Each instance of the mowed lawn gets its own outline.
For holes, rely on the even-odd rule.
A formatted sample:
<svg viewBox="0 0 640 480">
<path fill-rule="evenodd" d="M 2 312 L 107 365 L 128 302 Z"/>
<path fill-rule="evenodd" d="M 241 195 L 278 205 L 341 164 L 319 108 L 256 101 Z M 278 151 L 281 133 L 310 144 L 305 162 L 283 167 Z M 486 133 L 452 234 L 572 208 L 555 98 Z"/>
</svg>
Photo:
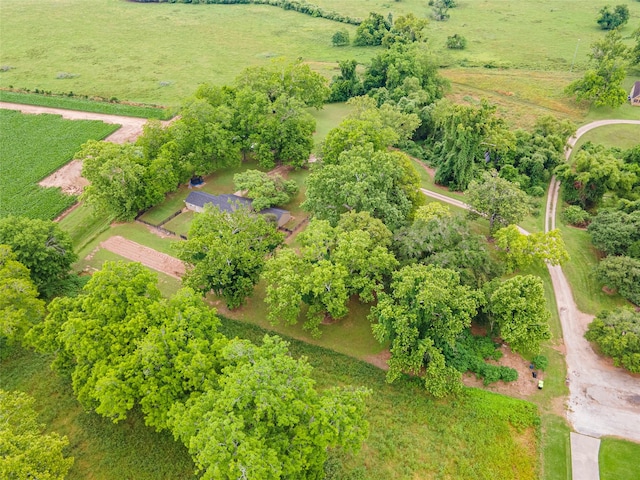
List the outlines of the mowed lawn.
<svg viewBox="0 0 640 480">
<path fill-rule="evenodd" d="M 537 409 L 531 403 L 469 388 L 458 398 L 436 401 L 428 396 L 419 380 L 404 378 L 390 385 L 385 382 L 385 372 L 365 363 L 329 350 L 293 340 L 290 350 L 295 357 L 304 355 L 315 368 L 313 375 L 319 388 L 348 384 L 366 386 L 372 390 L 368 403 L 369 436 L 359 454 L 351 455 L 333 452 L 327 466 L 327 479 L 339 480 L 462 479 L 480 479 L 491 478 L 529 480 L 537 479 Z M 70 441 L 68 453 L 76 458 L 68 479 L 192 479 L 193 466 L 185 448 L 166 433 L 158 434 L 146 427 L 140 415 L 135 412 L 126 421 L 115 424 L 92 413 L 85 413 L 73 397 L 70 382 L 51 373 L 48 366 L 50 359 L 27 351 L 17 351 L 1 364 L 0 388 L 22 390 L 34 396 L 41 421 L 47 423 L 47 430 L 67 435 Z M 250 325 L 223 319 L 222 331 L 227 335 L 260 341 L 266 331 Z"/>
<path fill-rule="evenodd" d="M 90 139 L 102 139 L 117 129 L 118 125 L 106 124 L 99 121 L 76 121 L 66 120 L 57 115 L 30 115 L 8 110 L 0 110 L 0 124 L 2 128 L 0 136 L 0 217 L 10 215 L 21 215 L 33 218 L 52 219 L 75 202 L 75 198 L 64 194 L 57 188 L 43 188 L 36 185 L 39 181 L 70 161 L 83 143 Z"/>
</svg>

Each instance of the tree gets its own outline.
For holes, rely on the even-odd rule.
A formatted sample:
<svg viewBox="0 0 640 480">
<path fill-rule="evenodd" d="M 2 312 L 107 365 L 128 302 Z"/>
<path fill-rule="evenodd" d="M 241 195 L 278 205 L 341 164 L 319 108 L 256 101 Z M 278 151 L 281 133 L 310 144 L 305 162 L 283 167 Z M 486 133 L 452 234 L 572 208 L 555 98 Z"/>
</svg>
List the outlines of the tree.
<svg viewBox="0 0 640 480">
<path fill-rule="evenodd" d="M 493 321 L 497 324 L 500 334 L 504 341 L 508 343 L 514 351 L 523 352 L 539 353 L 541 343 L 551 338 L 549 326 L 550 313 L 546 307 L 543 282 L 539 277 L 531 275 L 519 276 L 503 281 L 488 297 L 488 304 L 487 309 Z"/>
<path fill-rule="evenodd" d="M 458 34 L 454 34 L 453 36 L 448 36 L 446 43 L 447 48 L 452 49 L 456 49 L 461 50 L 465 48 L 467 43 L 466 38 Z"/>
<path fill-rule="evenodd" d="M 260 276 L 267 255 L 283 241 L 283 234 L 277 231 L 276 225 L 268 220 L 262 215 L 254 214 L 239 206 L 232 213 L 224 212 L 215 207 L 205 206 L 205 210 L 196 216 L 189 229 L 188 240 L 174 244 L 178 257 L 188 264 L 188 270 L 183 280 L 184 284 L 204 294 L 211 291 L 224 298 L 228 308 L 238 308 L 251 293 Z"/>
<path fill-rule="evenodd" d="M 554 265 L 561 265 L 569 261 L 569 256 L 560 232 L 557 228 L 548 232 L 538 232 L 526 235 L 519 231 L 518 226 L 510 225 L 497 231 L 494 236 L 495 244 L 500 256 L 510 272 L 522 269 L 534 263 L 544 267 L 545 262 Z"/>
<path fill-rule="evenodd" d="M 626 77 L 626 67 L 629 50 L 622 42 L 620 34 L 617 30 L 611 30 L 602 41 L 593 43 L 590 58 L 591 68 L 585 73 L 584 77 L 573 82 L 567 86 L 566 93 L 575 94 L 578 100 L 593 101 L 595 106 L 608 106 L 615 109 L 627 101 L 627 91 L 622 87 L 622 83 Z"/>
<path fill-rule="evenodd" d="M 602 282 L 612 289 L 616 289 L 621 296 L 637 305 L 640 305 L 640 260 L 625 256 L 609 256 L 599 262 L 595 270 L 595 274 L 598 281 Z"/>
<path fill-rule="evenodd" d="M 500 266 L 492 259 L 486 246 L 486 241 L 482 236 L 473 234 L 466 219 L 449 214 L 440 216 L 432 215 L 425 215 L 427 206 L 443 204 L 432 203 L 424 207 L 420 207 L 416 213 L 416 217 L 412 225 L 400 229 L 394 236 L 393 248 L 398 259 L 404 264 L 420 263 L 433 265 L 454 270 L 459 273 L 463 284 L 478 287 L 492 278 L 502 273 Z"/>
<path fill-rule="evenodd" d="M 351 295 L 357 295 L 362 302 L 373 302 L 376 292 L 382 291 L 384 279 L 397 267 L 397 261 L 387 249 L 391 234 L 380 221 L 372 218 L 367 214 L 351 212 L 343 215 L 335 229 L 327 221 L 314 219 L 299 237 L 301 247 L 300 256 L 290 249 L 280 250 L 265 266 L 264 277 L 267 281 L 266 302 L 269 308 L 268 318 L 272 322 L 297 323 L 303 302 L 309 306 L 304 327 L 315 335 L 320 335 L 319 325 L 327 315 L 334 320 L 348 314 L 347 301 Z"/>
<path fill-rule="evenodd" d="M 67 437 L 61 436 L 55 433 L 41 434 L 44 426 L 38 423 L 37 414 L 33 407 L 35 399 L 22 392 L 8 392 L 0 389 L 0 456 L 2 460 L 0 464 L 0 477 L 8 480 L 31 479 L 63 480 L 73 464 L 74 458 L 65 458 L 62 451 L 68 444 Z"/>
<path fill-rule="evenodd" d="M 91 140 L 84 144 L 75 157 L 83 162 L 82 175 L 91 183 L 85 189 L 81 198 L 100 213 L 121 220 L 130 221 L 142 210 L 160 201 L 164 197 L 148 188 L 152 185 L 148 180 L 146 161 L 143 157 L 142 149 L 134 144 L 116 144 Z"/>
<path fill-rule="evenodd" d="M 613 30 L 627 23 L 630 15 L 629 10 L 627 5 L 617 5 L 612 11 L 610 6 L 607 5 L 602 8 L 599 13 L 600 15 L 597 22 L 603 30 Z"/>
<path fill-rule="evenodd" d="M 528 202 L 527 195 L 514 184 L 497 176 L 495 171 L 484 173 L 480 181 L 474 180 L 470 182 L 469 187 L 465 194 L 467 202 L 475 212 L 489 219 L 490 231 L 494 232 L 496 228 L 503 227 L 520 222 L 528 212 Z"/>
<path fill-rule="evenodd" d="M 460 389 L 460 373 L 452 367 L 445 364 L 441 348 L 443 344 L 452 344 L 457 336 L 471 324 L 471 320 L 475 315 L 480 304 L 480 297 L 477 292 L 465 286 L 460 285 L 459 275 L 454 271 L 430 265 L 414 265 L 405 267 L 394 273 L 389 293 L 381 293 L 378 297 L 378 304 L 372 308 L 370 318 L 377 323 L 372 326 L 375 338 L 382 343 L 390 342 L 391 357 L 386 380 L 392 382 L 405 372 L 424 376 L 426 387 L 435 396 L 442 396 Z"/>
<path fill-rule="evenodd" d="M 636 40 L 636 45 L 632 48 L 631 53 L 631 60 L 632 64 L 636 65 L 640 65 L 640 27 L 634 31 L 633 36 Z"/>
<path fill-rule="evenodd" d="M 334 76 L 331 81 L 330 87 L 331 91 L 328 101 L 331 102 L 341 102 L 346 101 L 350 98 L 363 94 L 363 85 L 356 72 L 357 62 L 356 60 L 342 60 L 337 62 L 341 71 L 340 75 Z"/>
<path fill-rule="evenodd" d="M 3 343 L 3 337 L 9 345 L 16 341 L 21 342 L 26 332 L 36 323 L 44 319 L 44 302 L 38 299 L 38 292 L 29 275 L 29 270 L 23 265 L 15 260 L 15 255 L 7 245 L 0 245 L 0 344 Z M 2 349 L 6 348 L 3 344 Z"/>
<path fill-rule="evenodd" d="M 338 164 L 322 166 L 312 172 L 307 181 L 307 198 L 301 207 L 312 213 L 316 218 L 327 220 L 333 225 L 337 224 L 341 214 L 350 211 L 367 211 L 375 218 L 382 220 L 392 231 L 401 227 L 424 200 L 419 191 L 419 176 L 407 156 L 399 152 L 374 151 L 370 146 L 366 148 L 356 148 L 345 152 L 339 157 Z"/>
<path fill-rule="evenodd" d="M 71 240 L 69 236 L 57 223 L 50 221 L 11 216 L 0 219 L 0 244 L 8 245 L 15 254 L 15 260 L 29 269 L 31 279 L 37 287 L 40 297 L 49 298 L 57 292 L 68 278 L 71 265 L 78 259 L 73 250 Z"/>
<path fill-rule="evenodd" d="M 337 47 L 341 46 L 345 46 L 349 45 L 350 41 L 349 34 L 346 29 L 341 29 L 336 31 L 332 37 L 332 45 Z"/>
<path fill-rule="evenodd" d="M 434 20 L 439 21 L 445 21 L 449 19 L 450 15 L 448 12 L 451 3 L 450 0 L 433 0 L 429 3 L 432 5 L 432 16 Z"/>
<path fill-rule="evenodd" d="M 589 326 L 585 336 L 587 340 L 595 342 L 605 355 L 612 357 L 616 366 L 621 366 L 633 373 L 640 373 L 640 313 L 626 308 L 619 308 L 613 311 L 606 311 L 600 312 Z"/>
<path fill-rule="evenodd" d="M 425 32 L 429 20 L 417 17 L 412 13 L 403 16 L 399 16 L 393 23 L 391 30 L 385 35 L 382 41 L 382 45 L 386 48 L 390 48 L 393 44 L 408 44 L 416 42 L 424 42 L 426 39 Z"/>
<path fill-rule="evenodd" d="M 608 209 L 601 209 L 593 219 L 588 229 L 593 245 L 598 249 L 608 255 L 626 255 L 633 256 L 630 251 L 636 252 L 632 247 L 640 242 L 640 210 L 629 213 L 615 209 L 606 208 Z M 640 254 L 640 248 L 638 248 L 638 254 Z"/>
<path fill-rule="evenodd" d="M 384 38 L 391 28 L 391 24 L 381 15 L 377 13 L 371 12 L 367 18 L 363 20 L 361 24 L 357 28 L 353 44 L 355 46 L 374 46 L 381 45 Z"/>
<path fill-rule="evenodd" d="M 298 187 L 295 181 L 291 180 L 285 180 L 279 175 L 270 176 L 266 173 L 256 170 L 247 170 L 244 172 L 234 175 L 233 179 L 236 189 L 246 192 L 246 196 L 252 199 L 252 209 L 257 212 L 269 207 L 274 206 L 283 205 L 289 202 L 294 195 L 298 193 Z"/>
<path fill-rule="evenodd" d="M 465 190 L 487 162 L 487 155 L 500 154 L 510 149 L 513 142 L 513 136 L 509 131 L 505 122 L 494 115 L 497 108 L 483 101 L 479 108 L 452 104 L 445 101 L 438 103 L 433 114 L 436 126 L 442 133 L 442 140 L 439 145 L 441 153 L 437 161 L 435 181 L 452 189 L 459 190 Z"/>
<path fill-rule="evenodd" d="M 164 299 L 156 286 L 157 277 L 138 263 L 106 262 L 102 270 L 96 272 L 78 297 L 58 297 L 49 305 L 49 314 L 43 323 L 34 327 L 28 335 L 28 340 L 41 351 L 54 354 L 53 367 L 60 373 L 70 373 L 74 392 L 83 406 L 116 422 L 125 419 L 129 411 L 136 405 L 140 406 L 147 424 L 161 430 L 167 427 L 167 414 L 174 403 L 185 400 L 193 393 L 202 393 L 215 385 L 222 366 L 219 351 L 226 343 L 226 339 L 216 331 L 219 323 L 214 313 L 192 289 L 181 289 L 170 299 Z"/>
<path fill-rule="evenodd" d="M 311 376 L 312 368 L 304 358 L 297 360 L 290 356 L 287 349 L 288 344 L 277 337 L 265 336 L 260 347 L 243 340 L 233 340 L 221 352 L 228 364 L 221 379 L 219 387 L 173 408 L 173 433 L 186 444 L 205 479 L 221 479 L 258 478 L 266 480 L 275 480 L 284 478 L 315 479 L 323 477 L 328 448 L 339 448 L 353 453 L 359 449 L 368 432 L 368 424 L 365 418 L 365 400 L 369 393 L 366 389 L 333 388 L 318 394 Z"/>
</svg>

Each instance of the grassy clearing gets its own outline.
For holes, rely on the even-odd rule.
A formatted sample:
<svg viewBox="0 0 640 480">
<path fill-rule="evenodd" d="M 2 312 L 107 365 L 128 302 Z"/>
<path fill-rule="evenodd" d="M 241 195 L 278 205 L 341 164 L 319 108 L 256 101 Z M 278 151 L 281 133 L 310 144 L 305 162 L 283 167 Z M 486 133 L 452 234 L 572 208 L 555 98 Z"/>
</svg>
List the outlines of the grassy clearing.
<svg viewBox="0 0 640 480">
<path fill-rule="evenodd" d="M 640 143 L 640 125 L 618 124 L 620 125 L 607 125 L 599 127 L 584 134 L 576 143 L 574 150 L 576 153 L 583 144 L 590 141 L 595 144 L 601 144 L 608 148 L 613 147 L 617 147 L 625 149 L 631 148 Z"/>
<path fill-rule="evenodd" d="M 592 106 L 583 122 L 586 123 L 597 120 L 613 118 L 620 119 L 625 119 L 640 120 L 640 108 L 631 106 L 629 102 L 625 102 L 621 107 L 614 109 L 607 107 L 598 107 Z M 631 90 L 633 83 L 640 78 L 640 69 L 630 70 L 629 75 L 623 83 L 623 86 L 628 93 Z M 637 29 L 637 19 L 635 23 Z"/>
<path fill-rule="evenodd" d="M 36 184 L 45 177 L 70 161 L 81 145 L 89 139 L 102 139 L 117 129 L 119 126 L 96 121 L 72 121 L 63 119 L 57 115 L 28 115 L 9 110 L 0 110 L 0 123 L 2 127 L 0 142 L 0 216 L 12 215 L 22 215 L 34 218 L 52 219 L 75 202 L 75 198 L 62 193 L 59 188 L 41 188 Z"/>
<path fill-rule="evenodd" d="M 267 6 L 235 5 L 146 4 L 113 0 L 98 0 L 87 2 L 82 0 L 34 1 L 7 0 L 3 2 L 0 18 L 3 39 L 0 63 L 13 68 L 0 74 L 0 87 L 39 88 L 48 91 L 95 95 L 107 98 L 114 96 L 121 100 L 175 106 L 192 93 L 200 83 L 229 84 L 241 70 L 251 65 L 264 65 L 273 57 L 282 56 L 312 60 L 317 67 L 327 68 L 339 59 L 355 58 L 364 63 L 378 50 L 352 47 L 337 48 L 331 47 L 331 37 L 339 28 L 346 28 L 353 37 L 356 27 Z"/>
<path fill-rule="evenodd" d="M 542 479 L 546 480 L 571 480 L 571 474 L 570 435 L 570 428 L 564 419 L 555 415 L 543 415 L 541 420 L 542 426 L 542 437 L 541 448 L 543 471 Z"/>
<path fill-rule="evenodd" d="M 61 96 L 50 96 L 39 94 L 6 91 L 0 89 L 0 101 L 23 104 L 83 111 L 88 112 L 145 118 L 149 118 L 165 120 L 172 116 L 172 112 L 167 109 L 105 102 L 75 97 Z"/>
<path fill-rule="evenodd" d="M 92 208 L 83 203 L 75 209 L 67 214 L 59 223 L 60 227 L 70 235 L 75 252 L 83 250 L 86 245 L 97 237 L 101 233 L 108 229 L 113 219 L 97 216 Z"/>
<path fill-rule="evenodd" d="M 334 128 L 349 114 L 353 111 L 353 108 L 345 103 L 333 103 L 331 104 L 327 104 L 320 110 L 310 109 L 309 112 L 316 120 L 316 130 L 314 133 L 314 139 L 316 146 L 323 141 L 329 131 Z"/>
<path fill-rule="evenodd" d="M 600 480 L 636 480 L 640 472 L 638 460 L 640 457 L 640 444 L 612 438 L 604 438 L 601 442 L 599 453 Z"/>
</svg>

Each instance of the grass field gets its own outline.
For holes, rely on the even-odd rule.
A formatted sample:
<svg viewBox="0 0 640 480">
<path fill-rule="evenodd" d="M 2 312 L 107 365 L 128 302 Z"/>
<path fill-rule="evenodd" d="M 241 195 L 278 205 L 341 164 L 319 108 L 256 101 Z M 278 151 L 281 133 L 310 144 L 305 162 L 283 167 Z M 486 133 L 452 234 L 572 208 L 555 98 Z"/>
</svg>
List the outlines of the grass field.
<svg viewBox="0 0 640 480">
<path fill-rule="evenodd" d="M 145 118 L 162 119 L 167 119 L 171 117 L 172 113 L 170 109 L 157 108 L 98 101 L 76 97 L 62 96 L 52 96 L 30 93 L 25 93 L 0 90 L 0 101 L 24 104 L 89 112 Z"/>
<path fill-rule="evenodd" d="M 636 480 L 640 474 L 640 465 L 638 460 L 640 457 L 640 444 L 612 438 L 604 438 L 601 442 L 599 453 L 600 477 L 601 480 Z"/>
<path fill-rule="evenodd" d="M 402 379 L 391 385 L 386 383 L 384 372 L 370 365 L 334 352 L 301 342 L 292 341 L 291 350 L 294 356 L 304 355 L 315 368 L 314 376 L 320 388 L 341 384 L 366 385 L 374 391 L 368 402 L 369 408 L 370 435 L 359 455 L 333 455 L 329 465 L 334 480 L 359 479 L 384 480 L 427 478 L 450 479 L 494 478 L 528 480 L 537 478 L 537 418 L 535 406 L 527 402 L 468 388 L 463 396 L 453 400 L 435 401 L 428 396 L 418 381 Z M 142 479 L 175 479 L 190 478 L 192 466 L 186 451 L 167 434 L 157 434 L 144 426 L 141 417 L 134 413 L 129 420 L 116 425 L 93 414 L 83 412 L 74 399 L 68 382 L 49 372 L 47 358 L 27 351 L 18 351 L 2 364 L 1 388 L 23 390 L 34 396 L 41 421 L 48 423 L 46 428 L 67 435 L 70 440 L 69 452 L 76 460 L 68 479 L 91 479 L 131 478 Z M 225 334 L 260 341 L 265 331 L 250 325 L 224 319 L 223 328 Z"/>
<path fill-rule="evenodd" d="M 570 435 L 570 429 L 565 420 L 555 415 L 542 415 L 542 436 L 541 449 L 543 457 L 543 478 L 546 480 L 571 480 L 571 474 Z"/>
<path fill-rule="evenodd" d="M 96 121 L 75 121 L 65 120 L 56 115 L 25 115 L 16 111 L 0 110 L 0 123 L 2 127 L 0 144 L 0 217 L 8 215 L 22 215 L 34 218 L 52 219 L 75 202 L 75 198 L 64 194 L 57 188 L 41 188 L 37 184 L 40 180 L 70 161 L 81 145 L 89 139 L 101 139 L 116 130 L 118 126 Z"/>
<path fill-rule="evenodd" d="M 620 124 L 618 125 L 607 125 L 599 127 L 586 133 L 579 139 L 574 148 L 575 152 L 585 143 L 589 141 L 596 144 L 601 144 L 607 147 L 616 147 L 628 149 L 640 143 L 640 125 L 630 125 Z"/>
</svg>

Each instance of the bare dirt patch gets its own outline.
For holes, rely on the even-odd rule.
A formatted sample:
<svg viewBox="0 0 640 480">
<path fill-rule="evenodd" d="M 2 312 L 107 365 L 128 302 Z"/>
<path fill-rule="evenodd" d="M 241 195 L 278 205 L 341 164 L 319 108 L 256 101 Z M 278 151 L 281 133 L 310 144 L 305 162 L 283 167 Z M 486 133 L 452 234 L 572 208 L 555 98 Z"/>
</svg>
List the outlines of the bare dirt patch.
<svg viewBox="0 0 640 480">
<path fill-rule="evenodd" d="M 388 362 L 391 357 L 390 350 L 384 350 L 377 354 L 364 357 L 365 361 L 385 371 L 389 370 Z"/>
<path fill-rule="evenodd" d="M 179 279 L 185 274 L 185 265 L 178 259 L 124 238 L 120 236 L 112 236 L 100 244 L 100 247 L 110 251 L 130 260 L 139 262 L 150 268 L 173 277 Z"/>
<path fill-rule="evenodd" d="M 82 168 L 82 162 L 79 160 L 72 160 L 72 161 L 59 169 L 38 183 L 41 187 L 60 187 L 63 193 L 71 195 L 80 195 L 82 192 L 85 186 L 89 185 L 89 182 L 81 176 Z"/>
</svg>

